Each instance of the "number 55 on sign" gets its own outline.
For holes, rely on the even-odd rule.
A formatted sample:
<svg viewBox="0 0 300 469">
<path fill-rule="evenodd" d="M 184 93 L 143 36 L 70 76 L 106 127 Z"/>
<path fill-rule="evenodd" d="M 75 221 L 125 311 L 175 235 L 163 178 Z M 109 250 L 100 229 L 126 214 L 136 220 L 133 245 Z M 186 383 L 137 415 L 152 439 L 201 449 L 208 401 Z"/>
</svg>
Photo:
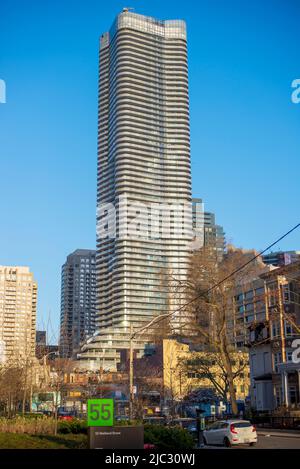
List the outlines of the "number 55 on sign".
<svg viewBox="0 0 300 469">
<path fill-rule="evenodd" d="M 114 414 L 114 399 L 92 399 L 87 402 L 88 406 L 87 413 L 87 426 L 113 426 Z"/>
</svg>

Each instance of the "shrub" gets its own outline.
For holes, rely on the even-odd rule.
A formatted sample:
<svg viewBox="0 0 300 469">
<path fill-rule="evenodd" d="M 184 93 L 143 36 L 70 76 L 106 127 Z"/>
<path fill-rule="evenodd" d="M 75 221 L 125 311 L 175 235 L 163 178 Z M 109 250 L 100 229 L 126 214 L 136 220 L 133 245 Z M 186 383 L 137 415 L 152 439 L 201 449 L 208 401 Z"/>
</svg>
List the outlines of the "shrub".
<svg viewBox="0 0 300 469">
<path fill-rule="evenodd" d="M 144 423 L 140 420 L 133 420 L 123 419 L 125 420 L 120 420 L 114 421 L 114 425 L 117 426 L 126 426 L 137 425 L 141 425 Z"/>
<path fill-rule="evenodd" d="M 154 444 L 157 449 L 168 450 L 189 450 L 194 448 L 195 444 L 193 438 L 188 431 L 180 427 L 168 427 L 161 425 L 145 425 L 144 430 L 144 442 L 150 444 Z"/>
<path fill-rule="evenodd" d="M 45 415 L 41 413 L 28 412 L 24 414 L 21 413 L 17 413 L 16 417 L 22 417 L 26 419 L 33 419 L 44 418 L 45 416 Z"/>
<path fill-rule="evenodd" d="M 75 419 L 74 419 L 67 421 L 68 420 L 63 420 L 59 421 L 58 426 L 58 433 L 65 434 L 86 434 L 87 432 L 87 425 L 85 420 Z"/>
</svg>

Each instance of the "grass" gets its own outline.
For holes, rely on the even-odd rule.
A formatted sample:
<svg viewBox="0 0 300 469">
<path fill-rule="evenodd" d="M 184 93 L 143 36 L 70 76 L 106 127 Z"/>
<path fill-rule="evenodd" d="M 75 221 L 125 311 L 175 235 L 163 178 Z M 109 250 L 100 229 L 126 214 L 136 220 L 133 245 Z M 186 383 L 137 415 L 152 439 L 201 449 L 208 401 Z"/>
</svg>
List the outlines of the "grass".
<svg viewBox="0 0 300 469">
<path fill-rule="evenodd" d="M 16 433 L 0 433 L 0 449 L 83 449 L 88 448 L 87 436 L 82 434 L 73 435 L 75 434 L 59 435 L 56 436 L 52 435 L 35 435 Z"/>
<path fill-rule="evenodd" d="M 44 416 L 35 418 L 30 418 L 21 416 L 17 416 L 10 419 L 2 417 L 0 419 L 0 433 L 14 433 L 36 435 L 46 434 L 53 435 L 55 428 L 55 423 L 54 419 L 48 418 Z"/>
</svg>

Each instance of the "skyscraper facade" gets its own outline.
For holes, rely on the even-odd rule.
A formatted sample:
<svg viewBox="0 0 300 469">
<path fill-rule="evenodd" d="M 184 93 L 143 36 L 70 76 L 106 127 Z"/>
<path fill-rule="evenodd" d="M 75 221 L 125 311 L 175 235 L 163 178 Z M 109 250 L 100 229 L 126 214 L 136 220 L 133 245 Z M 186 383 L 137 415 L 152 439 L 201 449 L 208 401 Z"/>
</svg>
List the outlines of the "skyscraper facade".
<svg viewBox="0 0 300 469">
<path fill-rule="evenodd" d="M 59 343 L 61 356 L 66 357 L 75 357 L 80 348 L 80 344 L 95 332 L 95 313 L 96 293 L 95 295 L 96 281 L 95 265 L 96 251 L 94 250 L 78 249 L 68 256 L 66 262 L 62 267 L 61 282 L 61 302 L 60 339 Z"/>
<path fill-rule="evenodd" d="M 193 198 L 192 203 L 192 210 L 193 228 L 198 240 L 198 244 L 195 244 L 195 247 L 210 246 L 216 253 L 217 258 L 220 262 L 222 259 L 225 251 L 226 245 L 225 234 L 224 230 L 222 226 L 216 224 L 215 218 L 215 214 L 211 212 L 204 211 L 204 205 L 202 199 L 198 198 Z"/>
<path fill-rule="evenodd" d="M 33 359 L 35 355 L 36 319 L 37 295 L 37 284 L 34 280 L 33 276 L 28 267 L 0 266 L 0 363 L 13 361 Z"/>
<path fill-rule="evenodd" d="M 215 249 L 218 260 L 222 260 L 225 251 L 226 243 L 225 238 L 225 234 L 222 226 L 216 224 L 215 218 L 215 214 L 210 212 L 204 212 L 204 245 L 211 246 Z"/>
<path fill-rule="evenodd" d="M 181 230 L 182 217 L 181 212 L 171 208 L 168 230 L 164 231 L 165 218 L 160 208 L 155 212 L 157 204 L 166 206 L 191 204 L 191 192 L 188 77 L 186 29 L 185 22 L 180 20 L 163 21 L 134 13 L 125 9 L 115 20 L 110 31 L 102 35 L 100 41 L 98 163 L 97 272 L 97 336 L 84 348 L 84 356 L 99 357 L 114 349 L 116 358 L 118 344 L 113 346 L 119 336 L 123 346 L 131 327 L 136 328 L 147 323 L 155 316 L 177 307 L 182 299 L 170 297 L 168 288 L 162 278 L 165 274 L 184 280 L 187 270 L 188 246 L 191 236 L 187 229 Z M 98 228 L 110 223 L 103 207 L 111 205 L 115 208 L 115 236 L 104 237 Z M 133 225 L 136 229 L 134 235 L 127 229 Z M 109 343 L 110 351 L 106 350 Z"/>
</svg>

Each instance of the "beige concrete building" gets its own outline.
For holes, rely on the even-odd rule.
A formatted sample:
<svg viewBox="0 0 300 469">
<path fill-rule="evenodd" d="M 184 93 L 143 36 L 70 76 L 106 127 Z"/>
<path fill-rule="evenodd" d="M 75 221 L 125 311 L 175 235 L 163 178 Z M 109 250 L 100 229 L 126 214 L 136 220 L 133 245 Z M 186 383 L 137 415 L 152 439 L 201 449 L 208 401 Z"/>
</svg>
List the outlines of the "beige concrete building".
<svg viewBox="0 0 300 469">
<path fill-rule="evenodd" d="M 224 372 L 218 353 L 198 352 L 191 351 L 189 345 L 181 343 L 173 339 L 165 339 L 160 343 L 148 348 L 144 357 L 134 360 L 134 382 L 141 393 L 144 390 L 153 392 L 155 391 L 161 394 L 165 401 L 179 401 L 193 391 L 199 389 L 214 389 L 215 393 L 223 398 L 221 390 L 224 386 Z M 232 354 L 232 368 L 235 375 L 234 384 L 236 391 L 236 398 L 239 400 L 245 400 L 249 394 L 250 381 L 249 360 L 248 352 L 234 351 Z M 128 371 L 128 360 L 124 360 L 122 371 Z M 188 367 L 186 361 L 195 361 L 195 366 Z M 229 393 L 225 396 L 229 399 Z"/>
<path fill-rule="evenodd" d="M 0 360 L 2 363 L 11 360 L 20 360 L 35 357 L 36 312 L 37 300 L 37 285 L 28 267 L 0 266 Z"/>
<path fill-rule="evenodd" d="M 167 339 L 163 341 L 163 379 L 165 390 L 175 398 L 181 399 L 195 389 L 212 388 L 218 393 L 218 386 L 223 389 L 224 385 L 224 372 L 219 361 L 217 353 L 201 352 L 192 352 L 187 344 L 183 344 L 171 339 Z M 245 400 L 249 393 L 250 381 L 248 353 L 241 352 L 231 352 L 233 373 L 236 374 L 234 381 L 237 400 Z M 187 366 L 184 364 L 186 360 L 202 363 L 197 371 L 197 365 L 189 370 Z M 205 371 L 207 367 L 210 371 Z M 215 385 L 211 384 L 214 380 Z M 230 398 L 228 393 L 227 398 Z"/>
</svg>

